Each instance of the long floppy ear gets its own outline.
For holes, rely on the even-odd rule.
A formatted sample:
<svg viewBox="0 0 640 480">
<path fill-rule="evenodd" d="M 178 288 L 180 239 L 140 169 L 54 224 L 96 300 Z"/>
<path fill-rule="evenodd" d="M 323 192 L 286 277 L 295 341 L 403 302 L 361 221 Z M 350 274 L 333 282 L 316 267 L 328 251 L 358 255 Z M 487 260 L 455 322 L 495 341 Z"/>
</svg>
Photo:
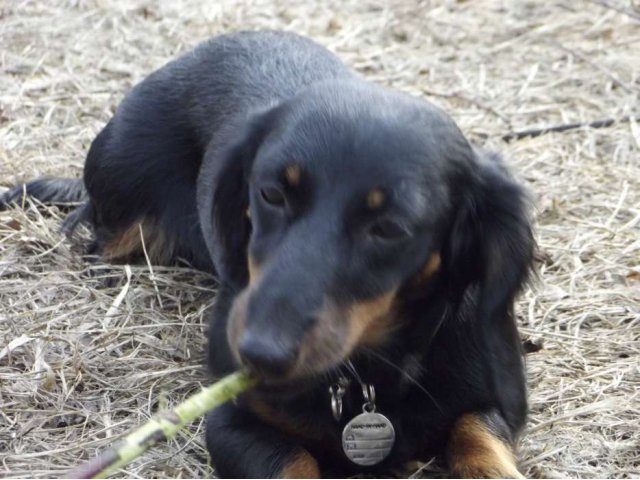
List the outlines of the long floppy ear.
<svg viewBox="0 0 640 480">
<path fill-rule="evenodd" d="M 514 431 L 520 428 L 526 410 L 521 345 L 512 311 L 514 299 L 525 283 L 531 270 L 535 246 L 524 189 L 515 182 L 506 172 L 498 155 L 476 150 L 474 170 L 465 192 L 460 192 L 462 199 L 446 249 L 444 262 L 450 275 L 450 286 L 453 294 L 462 296 L 469 287 L 477 289 L 475 317 L 491 369 L 491 378 L 503 415 Z"/>
<path fill-rule="evenodd" d="M 530 269 L 535 245 L 528 213 L 525 190 L 510 177 L 497 154 L 475 149 L 476 167 L 465 192 L 460 192 L 462 203 L 457 213 L 447 248 L 450 271 L 456 272 L 453 279 L 462 286 L 478 282 L 482 292 L 481 306 L 486 315 L 511 302 L 527 278 Z"/>
<path fill-rule="evenodd" d="M 267 134 L 274 114 L 274 109 L 250 114 L 238 121 L 229 122 L 223 131 L 216 134 L 214 138 L 207 147 L 199 174 L 197 186 L 197 200 L 199 216 L 202 231 L 217 274 L 221 281 L 238 290 L 244 287 L 248 281 L 247 248 L 251 231 L 251 226 L 247 213 L 249 201 L 248 194 L 248 178 L 256 153 Z"/>
</svg>

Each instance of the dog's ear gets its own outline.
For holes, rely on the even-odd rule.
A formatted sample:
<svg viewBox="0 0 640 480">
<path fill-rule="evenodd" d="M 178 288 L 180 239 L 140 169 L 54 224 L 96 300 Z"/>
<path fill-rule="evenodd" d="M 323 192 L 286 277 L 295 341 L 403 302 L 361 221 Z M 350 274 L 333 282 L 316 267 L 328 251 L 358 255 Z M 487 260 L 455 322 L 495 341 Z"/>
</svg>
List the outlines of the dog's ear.
<svg viewBox="0 0 640 480">
<path fill-rule="evenodd" d="M 493 153 L 475 150 L 475 166 L 459 196 L 461 200 L 445 250 L 445 260 L 451 288 L 461 291 L 475 283 L 479 287 L 480 299 L 478 307 L 484 316 L 490 316 L 498 309 L 510 304 L 528 277 L 534 253 L 534 242 L 524 189 L 513 180 L 506 171 L 499 156 Z"/>
<path fill-rule="evenodd" d="M 248 281 L 247 249 L 251 230 L 251 224 L 247 214 L 249 204 L 248 179 L 257 151 L 268 133 L 275 111 L 269 110 L 250 114 L 238 121 L 231 122 L 208 144 L 197 181 L 197 202 L 201 228 L 218 277 L 229 286 L 238 290 L 244 287 Z"/>
<path fill-rule="evenodd" d="M 528 210 L 528 203 L 524 189 L 509 176 L 497 155 L 475 150 L 474 170 L 460 195 L 461 201 L 450 236 L 445 248 L 444 261 L 451 293 L 459 303 L 470 288 L 477 292 L 474 316 L 475 325 L 466 327 L 481 343 L 489 368 L 489 381 L 492 385 L 502 413 L 514 431 L 519 429 L 526 410 L 526 399 L 523 388 L 524 376 L 521 345 L 513 314 L 513 300 L 527 279 L 532 265 L 535 246 Z"/>
</svg>

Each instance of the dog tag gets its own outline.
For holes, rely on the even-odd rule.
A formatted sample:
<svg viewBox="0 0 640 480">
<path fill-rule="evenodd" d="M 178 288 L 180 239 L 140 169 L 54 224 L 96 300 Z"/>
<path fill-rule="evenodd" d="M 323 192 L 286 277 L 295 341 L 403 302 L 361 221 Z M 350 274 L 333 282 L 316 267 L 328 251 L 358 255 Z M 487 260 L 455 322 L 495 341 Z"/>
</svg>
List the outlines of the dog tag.
<svg viewBox="0 0 640 480">
<path fill-rule="evenodd" d="M 395 431 L 391 422 L 387 417 L 374 411 L 370 412 L 365 412 L 354 417 L 345 427 L 342 434 L 342 439 L 343 449 L 347 457 L 353 462 L 362 466 L 370 466 L 375 465 L 383 461 L 391 451 L 395 441 Z"/>
</svg>

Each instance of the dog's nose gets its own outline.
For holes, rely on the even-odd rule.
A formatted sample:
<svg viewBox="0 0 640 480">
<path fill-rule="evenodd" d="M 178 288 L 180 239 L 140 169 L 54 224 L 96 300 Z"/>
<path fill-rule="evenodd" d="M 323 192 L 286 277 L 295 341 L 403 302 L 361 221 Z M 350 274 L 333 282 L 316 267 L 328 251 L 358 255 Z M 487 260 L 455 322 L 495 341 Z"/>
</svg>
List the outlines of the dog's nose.
<svg viewBox="0 0 640 480">
<path fill-rule="evenodd" d="M 242 363 L 258 374 L 268 377 L 282 377 L 286 376 L 293 366 L 297 358 L 298 354 L 297 349 L 292 345 L 264 335 L 257 335 L 251 332 L 245 332 L 238 346 L 238 350 Z"/>
</svg>

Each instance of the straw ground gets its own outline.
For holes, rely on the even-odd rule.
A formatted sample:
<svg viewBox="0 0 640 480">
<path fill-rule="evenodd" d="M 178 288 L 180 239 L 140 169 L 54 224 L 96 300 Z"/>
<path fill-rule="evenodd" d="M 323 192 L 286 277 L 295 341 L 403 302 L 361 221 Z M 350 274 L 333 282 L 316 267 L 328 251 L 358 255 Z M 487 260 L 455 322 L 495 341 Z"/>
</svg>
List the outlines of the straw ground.
<svg viewBox="0 0 640 480">
<path fill-rule="evenodd" d="M 127 90 L 148 73 L 208 36 L 236 29 L 281 28 L 311 35 L 368 78 L 432 100 L 451 112 L 464 131 L 477 143 L 501 150 L 534 197 L 537 238 L 541 247 L 540 280 L 522 296 L 517 309 L 523 337 L 543 347 L 527 357 L 532 415 L 521 447 L 522 469 L 528 476 L 629 477 L 640 476 L 640 155 L 640 125 L 631 118 L 600 129 L 583 128 L 505 142 L 502 135 L 522 129 L 608 118 L 621 119 L 637 113 L 640 88 L 640 8 L 637 1 L 608 0 L 496 1 L 307 1 L 297 0 L 196 1 L 11 0 L 0 4 L 0 186 L 42 175 L 80 175 L 85 151 Z M 215 280 L 191 269 L 104 265 L 80 257 L 88 231 L 68 242 L 57 232 L 63 214 L 59 209 L 38 207 L 0 212 L 0 477 L 57 477 L 165 405 L 175 404 L 207 381 L 202 365 L 207 308 L 215 301 Z M 202 443 L 202 424 L 198 423 L 174 441 L 145 455 L 125 471 L 128 476 L 203 477 L 212 475 Z M 430 475 L 431 466 L 415 474 Z"/>
</svg>

